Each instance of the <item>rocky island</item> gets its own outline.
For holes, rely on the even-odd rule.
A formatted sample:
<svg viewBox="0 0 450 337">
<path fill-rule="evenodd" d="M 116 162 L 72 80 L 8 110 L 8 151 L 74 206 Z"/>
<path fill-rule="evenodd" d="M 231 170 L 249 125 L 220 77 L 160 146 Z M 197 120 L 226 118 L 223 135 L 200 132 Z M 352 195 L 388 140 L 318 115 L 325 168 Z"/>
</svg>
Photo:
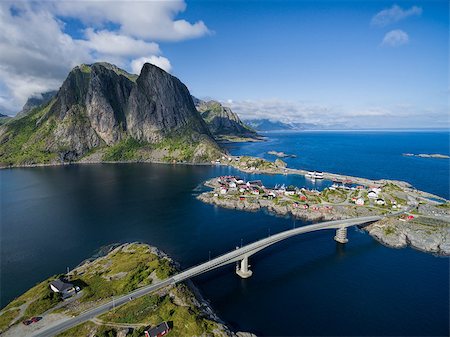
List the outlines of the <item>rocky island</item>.
<svg viewBox="0 0 450 337">
<path fill-rule="evenodd" d="M 0 333 L 4 336 L 26 336 L 38 331 L 43 327 L 61 322 L 108 301 L 113 297 L 128 293 L 135 289 L 167 278 L 177 272 L 177 267 L 173 260 L 156 248 L 142 243 L 128 243 L 109 247 L 99 256 L 85 261 L 65 275 L 56 275 L 38 284 L 8 304 L 0 313 Z M 155 293 L 142 296 L 131 301 L 87 322 L 65 331 L 57 336 L 143 336 L 145 330 L 164 321 L 169 323 L 172 336 L 253 336 L 248 333 L 233 333 L 217 316 L 206 301 L 191 282 L 168 286 Z M 54 285 L 56 280 L 72 285 L 74 290 L 56 293 L 50 285 Z M 32 317 L 36 317 L 35 322 L 27 323 Z"/>
<path fill-rule="evenodd" d="M 291 186 L 279 185 L 267 188 L 261 180 L 246 181 L 236 176 L 223 176 L 208 180 L 205 185 L 213 189 L 196 197 L 201 201 L 222 207 L 247 211 L 256 211 L 264 209 L 275 215 L 288 216 L 316 222 L 320 220 L 337 220 L 357 217 L 377 215 L 391 215 L 364 228 L 369 234 L 388 246 L 398 248 L 410 245 L 417 249 L 443 255 L 450 255 L 450 203 L 445 200 L 438 202 L 431 199 L 428 193 L 416 190 L 406 183 L 385 180 L 379 181 L 373 181 L 368 184 L 347 180 L 335 181 L 332 186 L 326 188 L 321 191 Z M 266 165 L 265 169 L 275 170 L 275 164 L 271 168 Z"/>
<path fill-rule="evenodd" d="M 408 153 L 404 153 L 403 156 L 412 157 L 429 158 L 446 159 L 450 159 L 450 156 L 442 154 L 418 154 Z"/>
</svg>

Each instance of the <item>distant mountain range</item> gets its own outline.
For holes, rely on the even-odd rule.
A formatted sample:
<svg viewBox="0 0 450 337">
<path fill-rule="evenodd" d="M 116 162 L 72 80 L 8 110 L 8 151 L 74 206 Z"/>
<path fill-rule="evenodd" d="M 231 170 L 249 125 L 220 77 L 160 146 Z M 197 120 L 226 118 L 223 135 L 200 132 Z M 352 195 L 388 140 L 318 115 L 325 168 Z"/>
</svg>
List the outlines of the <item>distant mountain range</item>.
<svg viewBox="0 0 450 337">
<path fill-rule="evenodd" d="M 333 124 L 321 125 L 312 123 L 290 122 L 288 123 L 280 121 L 267 119 L 245 119 L 244 122 L 257 131 L 263 132 L 276 131 L 289 131 L 312 130 L 337 129 L 345 129 L 345 126 L 337 124 Z"/>
</svg>

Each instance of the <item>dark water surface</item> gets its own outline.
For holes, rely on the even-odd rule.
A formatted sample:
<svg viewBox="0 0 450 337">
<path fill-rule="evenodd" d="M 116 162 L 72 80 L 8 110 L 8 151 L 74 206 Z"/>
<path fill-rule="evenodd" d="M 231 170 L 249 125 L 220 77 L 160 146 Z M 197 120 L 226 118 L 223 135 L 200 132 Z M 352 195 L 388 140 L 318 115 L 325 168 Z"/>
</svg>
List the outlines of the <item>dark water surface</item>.
<svg viewBox="0 0 450 337">
<path fill-rule="evenodd" d="M 201 203 L 194 198 L 203 188 L 200 183 L 210 177 L 235 172 L 228 168 L 203 166 L 197 167 L 145 164 L 77 165 L 65 167 L 1 170 L 1 306 L 36 283 L 54 274 L 63 272 L 91 255 L 101 246 L 117 242 L 140 241 L 155 245 L 167 252 L 185 268 L 208 259 L 209 251 L 215 256 L 234 248 L 243 239 L 244 244 L 294 226 L 292 220 L 268 215 L 262 212 L 249 213 L 223 209 Z M 242 280 L 233 273 L 233 265 L 193 279 L 219 315 L 236 329 L 252 331 L 262 335 L 449 335 L 449 260 L 409 249 L 395 250 L 382 246 L 366 234 L 354 228 L 349 230 L 349 243 L 344 246 L 334 243 L 332 231 L 306 234 L 275 245 L 250 258 L 253 274 L 250 279 Z M 283 182 L 301 186 L 306 184 L 302 177 L 267 176 L 267 185 Z"/>
<path fill-rule="evenodd" d="M 282 151 L 289 154 L 296 154 L 297 158 L 284 158 L 290 167 L 324 171 L 333 173 L 344 174 L 372 179 L 380 179 L 384 178 L 401 180 L 409 182 L 419 189 L 450 199 L 450 180 L 449 175 L 450 159 L 426 158 L 403 156 L 404 153 L 423 154 L 437 154 L 450 155 L 450 134 L 448 130 L 444 131 L 433 131 L 322 131 L 278 132 L 267 133 L 268 141 L 264 142 L 237 144 L 229 144 L 228 148 L 233 154 L 240 155 L 244 154 L 262 157 L 272 160 L 277 158 L 266 153 L 271 150 Z"/>
</svg>

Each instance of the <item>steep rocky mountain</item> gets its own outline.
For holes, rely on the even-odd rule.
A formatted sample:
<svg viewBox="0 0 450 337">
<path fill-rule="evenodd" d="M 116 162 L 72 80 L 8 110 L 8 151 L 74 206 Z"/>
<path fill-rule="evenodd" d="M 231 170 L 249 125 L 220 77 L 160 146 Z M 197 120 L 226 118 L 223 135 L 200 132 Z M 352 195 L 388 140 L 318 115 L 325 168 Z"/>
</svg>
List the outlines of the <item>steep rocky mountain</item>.
<svg viewBox="0 0 450 337">
<path fill-rule="evenodd" d="M 257 132 L 242 122 L 236 113 L 235 113 L 229 108 L 224 106 L 215 100 L 205 101 L 193 97 L 194 104 L 207 124 L 209 129 L 216 139 L 231 139 L 232 137 L 239 138 L 244 138 L 257 139 L 258 137 Z"/>
<path fill-rule="evenodd" d="M 253 128 L 258 131 L 276 131 L 289 130 L 293 130 L 297 129 L 293 125 L 281 122 L 282 121 L 275 121 L 267 119 L 253 119 L 249 120 L 244 121 Z"/>
<path fill-rule="evenodd" d="M 178 161 L 201 162 L 217 158 L 221 153 L 207 126 L 197 111 L 187 88 L 181 81 L 156 66 L 149 64 L 144 65 L 139 76 L 132 75 L 108 63 L 96 63 L 92 65 L 79 65 L 70 72 L 56 95 L 50 101 L 33 109 L 22 118 L 15 119 L 0 128 L 0 165 L 6 165 L 44 163 L 81 160 L 86 161 Z"/>
<path fill-rule="evenodd" d="M 33 109 L 41 105 L 47 104 L 57 93 L 57 91 L 49 91 L 43 93 L 39 95 L 30 97 L 25 104 L 22 109 L 19 113 L 17 113 L 16 117 L 21 117 L 25 115 L 31 111 Z"/>
</svg>

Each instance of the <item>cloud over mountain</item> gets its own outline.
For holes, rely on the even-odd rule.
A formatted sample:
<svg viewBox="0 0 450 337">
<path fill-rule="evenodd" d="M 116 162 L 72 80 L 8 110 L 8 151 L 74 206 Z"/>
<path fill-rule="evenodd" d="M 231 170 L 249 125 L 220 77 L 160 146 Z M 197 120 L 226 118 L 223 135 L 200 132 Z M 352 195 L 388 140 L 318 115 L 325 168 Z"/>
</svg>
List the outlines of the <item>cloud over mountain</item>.
<svg viewBox="0 0 450 337">
<path fill-rule="evenodd" d="M 201 21 L 191 22 L 177 18 L 186 8 L 186 4 L 183 0 L 167 1 L 105 1 L 96 1 L 0 2 L 0 50 L 0 94 L 3 106 L 10 110 L 17 111 L 30 95 L 58 88 L 67 72 L 76 65 L 82 63 L 92 63 L 96 61 L 107 61 L 135 72 L 140 72 L 135 68 L 146 62 L 150 62 L 166 70 L 171 70 L 170 60 L 163 56 L 158 41 L 178 41 L 200 37 L 209 33 L 207 26 Z"/>
</svg>

